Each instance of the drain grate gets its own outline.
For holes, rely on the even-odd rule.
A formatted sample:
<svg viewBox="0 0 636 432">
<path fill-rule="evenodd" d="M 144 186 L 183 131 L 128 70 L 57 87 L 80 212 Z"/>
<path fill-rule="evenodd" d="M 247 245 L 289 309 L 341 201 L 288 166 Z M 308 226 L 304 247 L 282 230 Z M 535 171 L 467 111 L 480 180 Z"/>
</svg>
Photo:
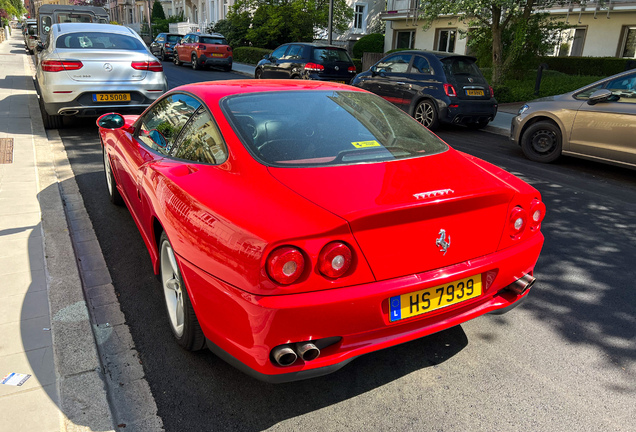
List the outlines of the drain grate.
<svg viewBox="0 0 636 432">
<path fill-rule="evenodd" d="M 0 164 L 8 164 L 13 162 L 13 138 L 0 138 Z"/>
</svg>

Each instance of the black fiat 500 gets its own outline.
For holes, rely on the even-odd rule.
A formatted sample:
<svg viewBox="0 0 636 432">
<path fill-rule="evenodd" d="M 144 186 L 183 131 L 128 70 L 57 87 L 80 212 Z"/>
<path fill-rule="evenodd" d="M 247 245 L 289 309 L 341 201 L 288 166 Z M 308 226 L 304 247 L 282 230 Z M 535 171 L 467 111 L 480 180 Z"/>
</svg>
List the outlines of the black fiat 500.
<svg viewBox="0 0 636 432">
<path fill-rule="evenodd" d="M 355 65 L 345 49 L 333 46 L 308 43 L 290 43 L 279 46 L 270 54 L 265 56 L 258 64 L 255 70 L 255 78 L 276 79 L 306 79 L 337 82 L 348 84 L 356 73 Z"/>
<path fill-rule="evenodd" d="M 357 75 L 350 84 L 372 92 L 384 98 L 412 116 L 430 130 L 434 130 L 442 123 L 464 124 L 473 128 L 482 128 L 495 118 L 498 106 L 493 91 L 475 63 L 476 58 L 452 53 L 428 51 L 399 51 L 386 56 L 367 71 Z"/>
</svg>

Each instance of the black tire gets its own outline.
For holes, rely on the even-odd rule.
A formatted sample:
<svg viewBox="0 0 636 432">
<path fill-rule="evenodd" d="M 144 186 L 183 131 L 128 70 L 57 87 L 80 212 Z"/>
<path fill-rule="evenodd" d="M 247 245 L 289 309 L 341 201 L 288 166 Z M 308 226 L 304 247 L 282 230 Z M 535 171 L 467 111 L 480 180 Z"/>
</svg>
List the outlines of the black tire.
<svg viewBox="0 0 636 432">
<path fill-rule="evenodd" d="M 168 59 L 166 55 L 164 50 L 161 50 L 160 57 L 161 60 L 163 61 L 167 61 Z"/>
<path fill-rule="evenodd" d="M 255 70 L 255 79 L 261 79 L 262 75 L 262 69 L 257 67 Z"/>
<path fill-rule="evenodd" d="M 562 135 L 558 126 L 552 122 L 546 121 L 541 121 L 533 124 L 524 131 L 520 141 L 522 150 L 525 156 L 532 161 L 543 163 L 550 163 L 555 161 L 561 156 L 562 148 Z"/>
<path fill-rule="evenodd" d="M 439 126 L 439 120 L 437 110 L 435 105 L 432 101 L 428 100 L 421 100 L 417 105 L 414 110 L 413 117 L 419 122 L 430 130 L 432 131 L 436 130 Z"/>
<path fill-rule="evenodd" d="M 177 53 L 175 49 L 175 52 L 173 54 L 173 63 L 177 66 L 181 66 L 183 64 L 179 59 L 178 53 Z"/>
<path fill-rule="evenodd" d="M 43 121 L 44 129 L 59 129 L 63 127 L 63 119 L 61 115 L 49 115 L 46 110 L 43 102 L 41 96 L 39 99 L 39 105 Z"/>
<path fill-rule="evenodd" d="M 205 338 L 195 314 L 183 279 L 171 245 L 165 232 L 162 232 L 159 243 L 160 269 L 160 278 L 164 295 L 164 300 L 168 317 L 168 323 L 178 344 L 183 348 L 190 351 L 196 351 L 205 347 L 206 343 Z M 175 321 L 170 309 L 181 303 L 182 311 L 182 323 L 181 327 L 175 327 Z M 172 254 L 173 261 L 169 258 L 169 254 Z M 176 270 L 173 266 L 177 266 Z"/>
<path fill-rule="evenodd" d="M 201 65 L 200 65 L 196 56 L 197 55 L 193 53 L 191 56 L 191 65 L 193 70 L 199 70 L 201 69 Z"/>
<path fill-rule="evenodd" d="M 117 206 L 123 206 L 124 202 L 116 186 L 116 181 L 111 168 L 110 163 L 105 147 L 103 147 L 103 159 L 104 169 L 107 185 L 107 190 L 109 195 L 109 199 L 111 203 Z"/>
<path fill-rule="evenodd" d="M 485 120 L 487 121 L 481 121 L 473 123 L 469 123 L 466 125 L 469 129 L 473 129 L 477 130 L 478 129 L 482 129 L 488 125 L 489 123 L 489 121 Z"/>
</svg>

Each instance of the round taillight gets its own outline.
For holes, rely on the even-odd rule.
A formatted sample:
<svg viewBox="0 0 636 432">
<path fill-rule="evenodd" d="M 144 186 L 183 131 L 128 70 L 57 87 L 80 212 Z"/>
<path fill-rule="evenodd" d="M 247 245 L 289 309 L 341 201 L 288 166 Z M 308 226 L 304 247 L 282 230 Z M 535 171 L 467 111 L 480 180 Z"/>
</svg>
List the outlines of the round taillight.
<svg viewBox="0 0 636 432">
<path fill-rule="evenodd" d="M 536 199 L 531 203 L 530 212 L 530 227 L 533 231 L 539 228 L 541 223 L 545 216 L 546 210 L 545 204 L 540 201 Z"/>
<path fill-rule="evenodd" d="M 302 275 L 304 268 L 304 258 L 299 249 L 290 246 L 286 246 L 274 250 L 269 256 L 267 260 L 267 271 L 271 279 L 281 284 L 286 285 L 293 283 Z"/>
<path fill-rule="evenodd" d="M 527 212 L 522 208 L 517 206 L 511 211 L 509 221 L 509 232 L 512 238 L 515 239 L 519 238 L 523 232 L 527 224 L 528 218 Z"/>
<path fill-rule="evenodd" d="M 319 271 L 324 275 L 330 278 L 338 278 L 344 275 L 350 267 L 352 262 L 352 253 L 350 248 L 345 244 L 341 242 L 333 242 L 326 245 L 319 254 L 318 263 Z"/>
</svg>

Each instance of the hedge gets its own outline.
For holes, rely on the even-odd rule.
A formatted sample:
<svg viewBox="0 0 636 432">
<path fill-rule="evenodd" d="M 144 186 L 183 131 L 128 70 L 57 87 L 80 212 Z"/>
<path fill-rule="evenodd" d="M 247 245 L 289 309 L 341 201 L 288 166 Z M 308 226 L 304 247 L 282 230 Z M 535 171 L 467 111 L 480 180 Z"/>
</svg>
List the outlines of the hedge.
<svg viewBox="0 0 636 432">
<path fill-rule="evenodd" d="M 273 50 L 261 48 L 249 47 L 240 47 L 233 49 L 233 60 L 236 62 L 250 64 L 255 65 L 262 59 L 265 54 L 271 54 Z"/>
<path fill-rule="evenodd" d="M 384 34 L 375 33 L 364 36 L 356 42 L 353 46 L 352 51 L 353 55 L 357 58 L 361 58 L 364 52 L 383 53 L 384 47 Z"/>
<path fill-rule="evenodd" d="M 554 71 L 544 71 L 538 97 L 534 93 L 536 75 L 536 71 L 531 71 L 535 73 L 529 73 L 525 79 L 521 80 L 507 80 L 501 85 L 493 87 L 495 97 L 499 103 L 520 102 L 529 101 L 541 97 L 557 95 L 570 92 L 604 78 L 606 76 L 592 76 L 568 75 Z"/>
<path fill-rule="evenodd" d="M 363 72 L 362 69 L 362 60 L 357 58 L 352 58 L 352 60 L 356 68 L 356 72 L 359 73 Z"/>
<path fill-rule="evenodd" d="M 542 63 L 547 63 L 549 70 L 559 71 L 571 75 L 603 76 L 606 77 L 625 71 L 629 62 L 634 60 L 621 58 L 607 57 L 540 57 L 537 61 L 537 67 Z M 636 66 L 636 64 L 632 64 L 632 68 Z"/>
</svg>

